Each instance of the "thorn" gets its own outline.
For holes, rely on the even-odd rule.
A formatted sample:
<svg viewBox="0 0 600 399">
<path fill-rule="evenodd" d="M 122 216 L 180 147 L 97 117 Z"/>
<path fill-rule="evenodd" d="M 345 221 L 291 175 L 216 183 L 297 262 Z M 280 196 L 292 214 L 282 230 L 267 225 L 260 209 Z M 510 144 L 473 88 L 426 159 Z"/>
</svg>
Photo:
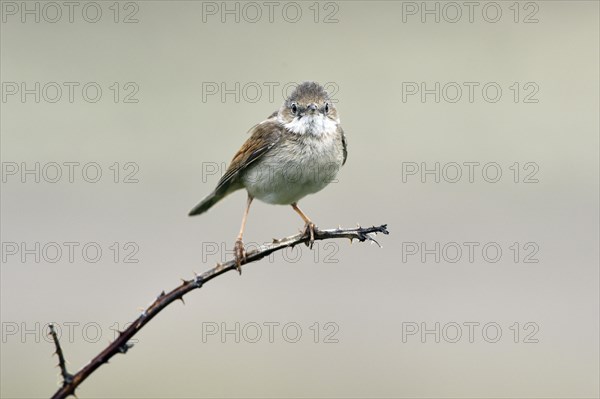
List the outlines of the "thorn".
<svg viewBox="0 0 600 399">
<path fill-rule="evenodd" d="M 371 243 L 369 244 L 373 245 L 371 244 L 376 244 L 379 248 L 383 248 L 382 247 L 375 239 L 371 238 L 370 239 Z"/>
<path fill-rule="evenodd" d="M 179 300 L 185 305 L 185 300 L 184 302 L 183 296 L 181 296 L 176 299 Z"/>
<path fill-rule="evenodd" d="M 375 243 L 376 244 L 381 248 L 381 245 L 373 238 L 377 235 L 376 234 L 375 232 L 371 233 L 368 233 L 364 234 L 364 233 L 360 235 L 359 240 L 362 242 L 369 240 L 371 244 Z"/>
</svg>

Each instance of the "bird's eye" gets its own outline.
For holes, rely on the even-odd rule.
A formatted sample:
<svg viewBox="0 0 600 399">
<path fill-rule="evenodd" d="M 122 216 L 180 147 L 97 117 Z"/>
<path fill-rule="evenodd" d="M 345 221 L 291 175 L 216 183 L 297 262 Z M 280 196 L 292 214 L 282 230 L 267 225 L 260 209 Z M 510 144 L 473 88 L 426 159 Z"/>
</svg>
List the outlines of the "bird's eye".
<svg viewBox="0 0 600 399">
<path fill-rule="evenodd" d="M 296 114 L 297 112 L 297 107 L 296 103 L 292 103 L 291 106 L 291 110 L 293 114 Z"/>
<path fill-rule="evenodd" d="M 325 105 L 325 113 L 328 113 L 329 111 L 329 105 L 327 102 Z"/>
</svg>

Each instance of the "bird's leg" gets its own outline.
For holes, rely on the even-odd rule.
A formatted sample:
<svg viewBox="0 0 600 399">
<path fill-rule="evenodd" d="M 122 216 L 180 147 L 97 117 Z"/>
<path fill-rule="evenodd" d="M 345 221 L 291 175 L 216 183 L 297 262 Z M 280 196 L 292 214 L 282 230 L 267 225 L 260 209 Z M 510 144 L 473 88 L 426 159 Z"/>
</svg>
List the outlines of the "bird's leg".
<svg viewBox="0 0 600 399">
<path fill-rule="evenodd" d="M 246 253 L 242 239 L 245 227 L 245 226 L 249 211 L 253 198 L 250 194 L 248 194 L 247 203 L 245 211 L 242 219 L 241 228 L 235 243 L 234 251 L 235 251 L 236 268 L 241 276 L 241 265 L 242 259 L 246 262 Z"/>
<path fill-rule="evenodd" d="M 312 222 L 308 216 L 303 213 L 297 205 L 297 203 L 292 203 L 291 205 L 292 207 L 301 217 L 304 220 L 305 224 L 304 234 L 308 234 L 310 237 L 309 243 L 307 245 L 309 244 L 310 248 L 312 249 L 314 242 L 315 230 L 317 229 L 316 225 Z"/>
</svg>

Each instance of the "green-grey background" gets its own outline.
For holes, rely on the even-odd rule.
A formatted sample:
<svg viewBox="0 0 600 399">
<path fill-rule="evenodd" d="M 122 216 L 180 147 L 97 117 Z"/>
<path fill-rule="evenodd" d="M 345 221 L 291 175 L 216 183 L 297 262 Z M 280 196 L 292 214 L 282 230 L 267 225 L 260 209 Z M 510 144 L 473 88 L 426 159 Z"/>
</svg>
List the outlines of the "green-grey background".
<svg viewBox="0 0 600 399">
<path fill-rule="evenodd" d="M 65 255 L 56 263 L 6 255 L 1 270 L 1 397 L 48 397 L 57 387 L 56 357 L 42 327 L 53 320 L 63 327 L 63 346 L 73 372 L 81 367 L 113 338 L 110 328 L 131 321 L 157 294 L 221 260 L 221 255 L 206 255 L 207 243 L 231 251 L 246 197 L 239 191 L 199 218 L 188 218 L 185 213 L 216 185 L 218 175 L 203 176 L 203 167 L 228 162 L 247 136 L 244 132 L 281 105 L 283 84 L 308 80 L 331 83 L 349 143 L 349 157 L 337 183 L 300 202 L 303 208 L 322 228 L 387 223 L 392 235 L 378 238 L 383 247 L 339 241 L 315 254 L 303 248 L 245 268 L 242 277 L 228 273 L 164 311 L 143 330 L 134 349 L 94 373 L 78 391 L 79 397 L 598 397 L 598 335 L 598 87 L 599 9 L 597 1 L 542 1 L 518 4 L 519 22 L 514 22 L 514 2 L 498 2 L 503 14 L 497 23 L 486 22 L 481 11 L 487 2 L 477 3 L 472 24 L 465 13 L 457 23 L 402 13 L 420 3 L 349 1 L 321 4 L 317 23 L 312 2 L 299 2 L 303 15 L 295 24 L 282 17 L 283 3 L 277 3 L 272 23 L 262 2 L 262 18 L 253 24 L 254 10 L 236 17 L 203 14 L 203 10 L 223 3 L 140 1 L 133 6 L 119 3 L 119 23 L 114 23 L 114 2 L 98 2 L 104 14 L 98 23 L 87 23 L 80 12 L 86 3 L 78 3 L 72 24 L 65 14 L 56 24 L 4 12 L 1 30 L 1 81 L 18 83 L 80 82 L 72 104 L 64 95 L 57 103 L 10 95 L 1 103 L 2 160 L 4 167 L 67 162 L 98 162 L 104 175 L 98 183 L 87 183 L 78 173 L 71 184 L 64 175 L 58 183 L 8 176 L 2 186 L 2 243 L 97 242 L 104 251 L 99 263 L 84 262 L 79 249 L 72 264 Z M 499 183 L 487 183 L 478 168 L 473 182 L 420 181 L 419 175 L 402 180 L 402 167 L 412 162 L 432 168 L 435 163 L 497 162 L 504 172 Z M 295 233 L 303 224 L 290 208 L 254 203 L 247 225 L 246 242 L 261 242 Z M 403 102 L 403 83 L 480 82 L 472 103 L 464 96 L 456 103 L 413 96 Z M 480 242 L 472 263 L 465 252 L 458 263 L 406 255 L 407 242 L 420 244 Z M 227 328 L 261 325 L 263 337 L 256 343 L 228 336 L 201 336 L 213 324 Z M 209 84 L 233 86 L 261 85 L 260 98 L 204 96 Z M 434 335 L 402 337 L 411 322 L 430 328 L 461 325 L 463 335 L 456 344 L 450 328 L 437 344 Z M 132 162 L 139 166 L 138 183 L 113 183 L 113 164 Z M 81 87 L 87 82 L 98 82 L 104 94 L 96 104 L 82 100 Z M 504 250 L 496 264 L 482 258 L 481 245 L 494 241 Z M 494 81 L 504 90 L 496 104 L 482 98 L 480 87 Z M 487 323 L 498 323 L 503 334 L 497 343 L 486 342 L 480 329 Z M 289 344 L 280 333 L 285 323 L 301 325 L 302 338 Z M 538 164 L 537 183 L 523 183 L 526 162 Z M 137 103 L 123 103 L 127 81 L 138 85 Z M 137 263 L 123 263 L 127 241 L 138 245 Z M 528 241 L 538 246 L 537 263 L 523 263 Z M 536 103 L 523 102 L 527 82 L 537 84 Z M 470 343 L 463 322 L 480 323 Z M 329 321 L 339 342 L 324 342 Z M 109 87 L 116 81 L 122 89 L 117 104 Z M 270 343 L 267 322 L 281 323 Z M 117 263 L 109 247 L 116 241 L 122 249 Z M 520 183 L 514 183 L 511 166 L 519 161 Z M 509 247 L 517 242 L 521 248 L 517 264 Z M 137 23 L 121 22 L 135 7 Z M 514 102 L 512 83 L 520 84 L 520 101 Z M 277 84 L 271 100 L 264 82 Z M 535 10 L 536 24 L 522 21 Z M 311 326 L 319 322 L 317 344 Z M 332 11 L 337 22 L 323 23 Z M 75 326 L 69 343 L 67 324 Z M 99 324 L 102 336 L 93 342 Z M 520 333 L 515 344 L 514 322 Z M 532 342 L 523 342 L 536 329 Z"/>
</svg>

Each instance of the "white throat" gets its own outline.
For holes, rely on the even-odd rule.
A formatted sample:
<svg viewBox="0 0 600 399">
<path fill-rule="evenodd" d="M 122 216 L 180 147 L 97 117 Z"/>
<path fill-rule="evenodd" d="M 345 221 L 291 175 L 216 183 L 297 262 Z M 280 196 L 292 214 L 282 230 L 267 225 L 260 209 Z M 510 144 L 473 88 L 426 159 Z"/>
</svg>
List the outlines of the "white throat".
<svg viewBox="0 0 600 399">
<path fill-rule="evenodd" d="M 284 123 L 280 120 L 288 130 L 294 133 L 302 135 L 307 133 L 312 135 L 319 136 L 331 133 L 336 131 L 339 121 L 335 121 L 319 113 L 314 114 L 304 115 L 300 117 L 296 116 L 290 123 Z"/>
</svg>

